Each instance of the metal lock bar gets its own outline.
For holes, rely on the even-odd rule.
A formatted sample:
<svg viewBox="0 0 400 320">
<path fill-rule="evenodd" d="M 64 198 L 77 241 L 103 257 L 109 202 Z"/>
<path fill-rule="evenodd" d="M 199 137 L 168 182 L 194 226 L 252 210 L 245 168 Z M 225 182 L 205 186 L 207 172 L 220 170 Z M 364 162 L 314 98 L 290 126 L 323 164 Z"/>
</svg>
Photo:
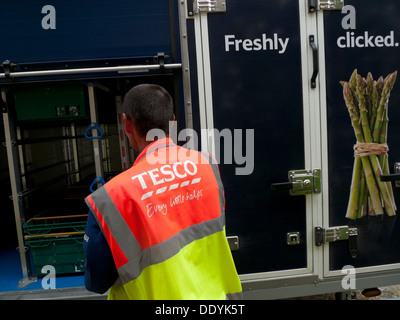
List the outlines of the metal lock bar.
<svg viewBox="0 0 400 320">
<path fill-rule="evenodd" d="M 305 169 L 303 170 L 292 170 L 288 172 L 288 178 L 289 182 L 277 183 L 271 184 L 271 189 L 275 191 L 284 190 L 289 191 L 289 194 L 293 196 L 298 195 L 304 195 L 313 193 L 317 193 L 321 192 L 321 170 L 319 169 L 309 170 Z"/>
<path fill-rule="evenodd" d="M 344 0 L 319 0 L 318 3 L 319 10 L 340 10 L 343 8 L 344 4 Z"/>
<path fill-rule="evenodd" d="M 308 0 L 309 11 L 310 13 L 314 12 L 318 10 L 342 10 L 344 6 L 344 0 Z"/>
<path fill-rule="evenodd" d="M 356 236 L 357 234 L 357 228 L 350 228 L 347 226 L 343 226 L 331 227 L 325 229 L 319 226 L 315 228 L 316 240 L 316 245 L 319 246 L 325 243 L 338 241 L 343 240 L 348 240 L 350 236 Z"/>
<path fill-rule="evenodd" d="M 349 240 L 349 252 L 354 259 L 357 255 L 357 239 L 358 233 L 357 228 L 351 228 L 347 226 L 340 226 L 327 228 L 325 229 L 319 226 L 315 227 L 315 245 L 320 246 L 327 243 L 339 241 L 344 240 Z"/>
<path fill-rule="evenodd" d="M 289 171 L 288 175 L 289 181 L 292 185 L 292 189 L 289 191 L 290 195 L 304 195 L 314 193 L 319 193 L 321 184 L 320 183 L 320 169 L 315 169 L 313 170 L 297 170 Z"/>
<path fill-rule="evenodd" d="M 289 172 L 289 180 L 292 184 L 292 189 L 289 191 L 290 195 L 303 195 L 312 193 L 313 183 L 312 184 L 313 179 L 312 175 L 309 170 L 299 170 L 297 171 L 293 171 Z"/>
<path fill-rule="evenodd" d="M 350 235 L 356 235 L 357 233 L 357 229 L 355 228 L 350 228 L 347 226 L 341 226 L 337 227 L 334 227 L 325 229 L 325 242 L 333 242 L 343 240 L 348 240 Z"/>
<path fill-rule="evenodd" d="M 400 187 L 400 163 L 398 162 L 397 161 L 394 165 L 394 173 L 392 174 L 383 174 L 380 176 L 380 180 L 383 182 L 395 182 L 395 187 Z"/>
<path fill-rule="evenodd" d="M 400 174 L 400 162 L 396 162 L 394 165 L 394 173 L 399 174 Z M 395 187 L 400 187 L 400 181 L 396 181 L 395 183 Z"/>
</svg>

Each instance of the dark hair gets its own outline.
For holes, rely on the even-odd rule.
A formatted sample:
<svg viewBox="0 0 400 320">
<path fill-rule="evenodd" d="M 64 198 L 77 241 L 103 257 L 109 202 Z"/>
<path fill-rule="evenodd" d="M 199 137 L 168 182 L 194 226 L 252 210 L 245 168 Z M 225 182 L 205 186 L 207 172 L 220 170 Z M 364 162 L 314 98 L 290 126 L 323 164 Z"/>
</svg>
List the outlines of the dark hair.
<svg viewBox="0 0 400 320">
<path fill-rule="evenodd" d="M 167 136 L 169 133 L 169 121 L 173 121 L 173 101 L 169 93 L 165 89 L 158 85 L 150 84 L 142 84 L 131 88 L 125 96 L 122 107 L 122 112 L 128 115 L 134 122 L 137 127 L 140 134 L 144 137 L 146 136 L 148 131 L 152 129 L 160 129 L 164 131 Z"/>
</svg>

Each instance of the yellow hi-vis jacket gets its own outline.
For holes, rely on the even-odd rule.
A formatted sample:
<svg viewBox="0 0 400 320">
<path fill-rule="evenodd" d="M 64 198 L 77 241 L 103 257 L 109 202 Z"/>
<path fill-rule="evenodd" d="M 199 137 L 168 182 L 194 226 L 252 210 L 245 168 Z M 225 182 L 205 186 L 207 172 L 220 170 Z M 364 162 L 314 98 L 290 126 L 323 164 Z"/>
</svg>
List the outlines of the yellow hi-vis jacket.
<svg viewBox="0 0 400 320">
<path fill-rule="evenodd" d="M 241 298 L 242 289 L 226 237 L 225 231 L 224 192 L 217 165 L 213 163 L 208 155 L 176 146 L 170 138 L 158 140 L 147 146 L 140 154 L 131 168 L 118 175 L 86 198 L 86 202 L 99 224 L 110 247 L 119 276 L 118 280 L 110 289 L 108 299 L 228 299 Z"/>
</svg>

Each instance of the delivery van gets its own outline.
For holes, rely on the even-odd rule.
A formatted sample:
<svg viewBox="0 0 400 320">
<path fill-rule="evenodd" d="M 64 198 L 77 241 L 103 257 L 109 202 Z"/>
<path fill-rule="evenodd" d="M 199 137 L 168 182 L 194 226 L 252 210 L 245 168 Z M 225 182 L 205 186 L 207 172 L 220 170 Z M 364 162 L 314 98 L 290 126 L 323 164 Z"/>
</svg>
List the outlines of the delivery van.
<svg viewBox="0 0 400 320">
<path fill-rule="evenodd" d="M 120 107 L 125 93 L 133 86 L 142 83 L 154 83 L 164 86 L 174 98 L 177 127 L 173 139 L 180 145 L 210 152 L 217 159 L 225 189 L 227 237 L 242 284 L 245 299 L 280 299 L 336 292 L 346 297 L 351 291 L 400 284 L 400 227 L 397 221 L 400 181 L 400 85 L 396 82 L 400 52 L 400 3 L 392 0 L 373 1 L 347 0 L 249 1 L 221 0 L 72 1 L 54 0 L 48 4 L 19 0 L 4 2 L 2 9 L 8 13 L 0 22 L 2 68 L 0 78 L 2 119 L 0 169 L 1 186 L 0 299 L 102 299 L 107 297 L 88 292 L 84 286 L 84 258 L 82 244 L 88 210 L 83 201 L 88 194 L 131 165 L 136 157 L 124 134 Z"/>
</svg>

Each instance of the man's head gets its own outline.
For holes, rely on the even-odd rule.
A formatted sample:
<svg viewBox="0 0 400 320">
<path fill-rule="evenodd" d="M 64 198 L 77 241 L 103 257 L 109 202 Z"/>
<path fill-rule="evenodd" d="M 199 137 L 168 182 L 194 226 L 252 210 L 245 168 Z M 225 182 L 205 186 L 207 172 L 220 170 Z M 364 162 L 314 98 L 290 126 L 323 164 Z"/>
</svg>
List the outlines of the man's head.
<svg viewBox="0 0 400 320">
<path fill-rule="evenodd" d="M 147 132 L 152 129 L 160 129 L 164 131 L 166 136 L 169 134 L 169 121 L 174 121 L 173 106 L 173 100 L 167 91 L 163 88 L 157 85 L 151 84 L 142 84 L 131 88 L 125 96 L 122 109 L 125 125 L 125 130 L 132 146 L 136 150 L 141 150 L 147 143 L 145 142 Z"/>
</svg>

